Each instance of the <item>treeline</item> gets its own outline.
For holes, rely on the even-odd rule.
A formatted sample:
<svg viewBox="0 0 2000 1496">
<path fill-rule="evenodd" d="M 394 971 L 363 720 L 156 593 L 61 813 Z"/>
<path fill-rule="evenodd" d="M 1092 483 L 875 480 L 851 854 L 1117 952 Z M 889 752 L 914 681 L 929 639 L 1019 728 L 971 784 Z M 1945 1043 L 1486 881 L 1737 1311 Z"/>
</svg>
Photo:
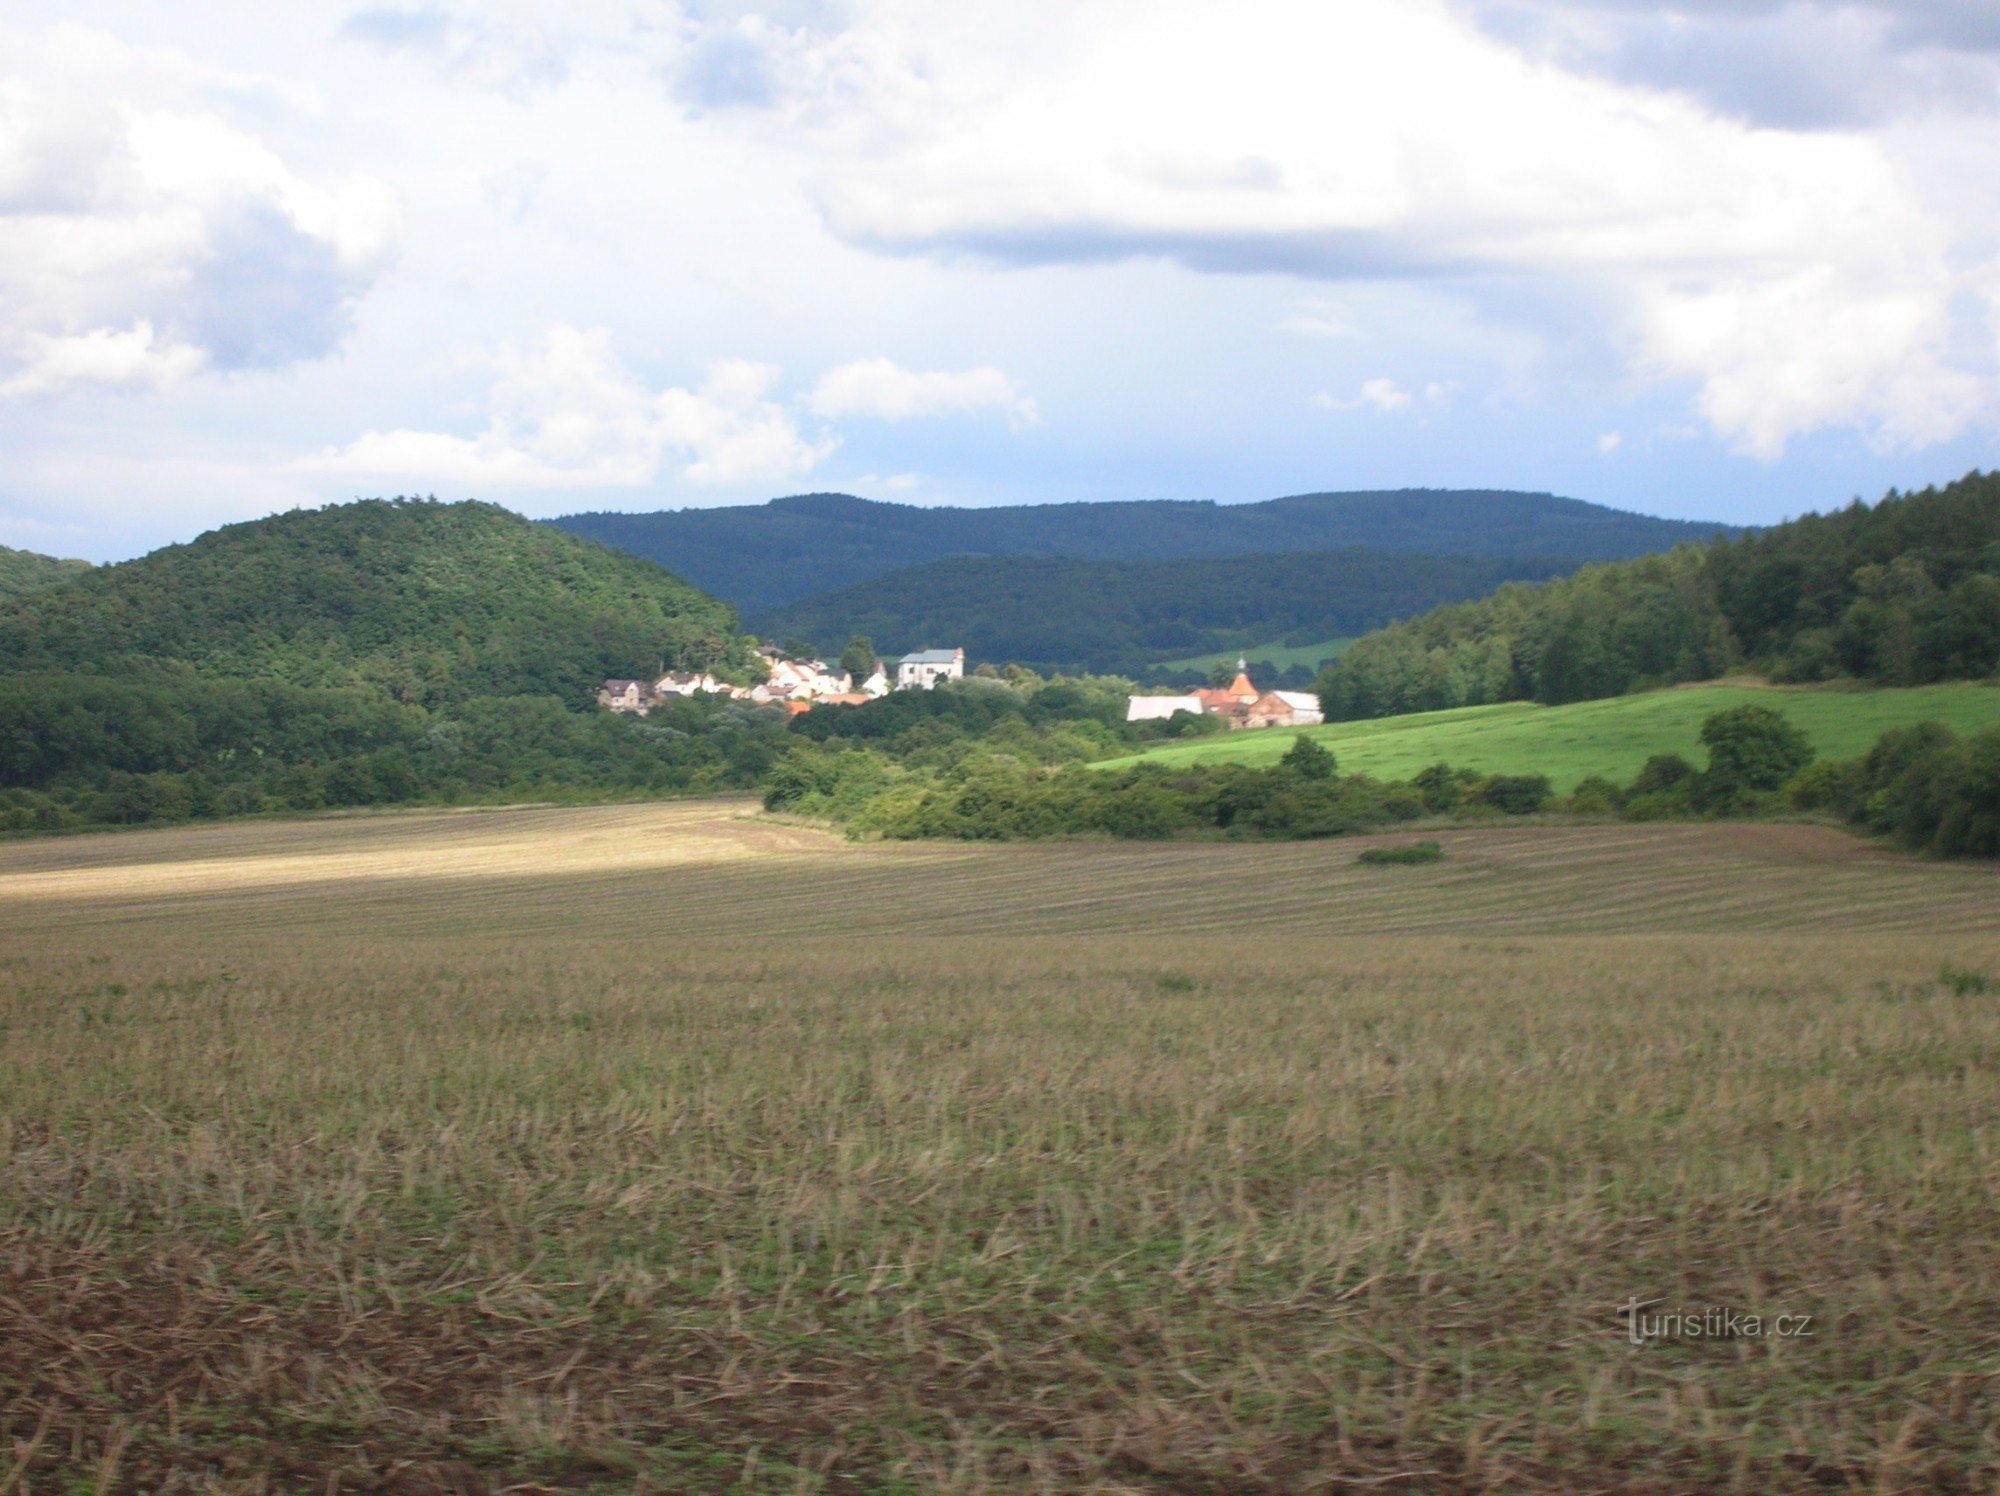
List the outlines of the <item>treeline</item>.
<svg viewBox="0 0 2000 1496">
<path fill-rule="evenodd" d="M 1340 773 L 1334 753 L 1301 735 L 1278 764 L 1263 769 L 1232 763 L 1171 766 L 1143 761 L 1116 769 L 1088 769 L 1089 759 L 1117 750 L 1114 734 L 1098 723 L 1032 722 L 1024 711 L 1007 711 L 1009 691 L 959 689 L 929 693 L 943 699 L 985 696 L 976 715 L 955 707 L 904 724 L 890 734 L 824 733 L 811 748 L 797 747 L 774 766 L 764 788 L 766 807 L 835 820 L 855 834 L 907 839 L 1005 840 L 1087 835 L 1138 838 L 1202 835 L 1262 839 L 1308 839 L 1348 834 L 1425 817 L 1523 816 L 1551 810 L 1644 820 L 1764 814 L 1786 810 L 1784 793 L 1813 759 L 1802 732 L 1769 707 L 1747 706 L 1711 714 L 1701 730 L 1709 761 L 1700 770 L 1677 755 L 1656 755 L 1628 785 L 1587 778 L 1569 797 L 1557 798 L 1546 774 L 1484 774 L 1439 763 L 1402 783 Z"/>
<path fill-rule="evenodd" d="M 27 592 L 71 579 L 88 571 L 91 565 L 86 561 L 58 558 L 34 552 L 0 546 L 0 604 Z"/>
<path fill-rule="evenodd" d="M 1505 581 L 1556 577 L 1574 569 L 1576 561 L 1399 554 L 1347 548 L 1336 551 L 1137 562 L 1013 556 L 957 557 L 928 563 L 758 615 L 750 625 L 768 638 L 796 638 L 822 650 L 836 650 L 854 634 L 866 635 L 894 652 L 941 642 L 962 646 L 976 659 L 1013 662 L 1044 674 L 1108 673 L 1145 678 L 1163 660 L 1273 643 L 1310 644 L 1357 635 L 1446 602 L 1484 596 Z"/>
<path fill-rule="evenodd" d="M 783 711 L 724 700 L 675 700 L 646 718 L 571 709 L 548 695 L 480 698 L 437 711 L 392 701 L 376 690 L 300 688 L 273 682 L 208 681 L 189 676 L 137 683 L 115 678 L 49 674 L 0 677 L 0 830 L 20 832 L 195 821 L 233 816 L 346 807 L 607 798 L 749 789 L 760 783 L 788 745 Z"/>
<path fill-rule="evenodd" d="M 1648 557 L 1587 567 L 1572 576 L 1534 586 L 1508 585 L 1482 601 L 1443 607 L 1358 641 L 1320 677 L 1318 688 L 1330 719 L 1354 719 L 1511 700 L 1558 704 L 1716 676 L 1743 665 L 1790 683 L 1848 678 L 1895 686 L 1988 675 L 2000 664 L 2000 476 L 1975 474 L 1945 487 L 1803 517 L 1755 534 Z"/>
<path fill-rule="evenodd" d="M 927 709 L 877 717 L 875 729 L 857 730 L 861 713 L 819 714 L 841 729 L 802 733 L 811 716 L 794 726 L 795 745 L 772 765 L 763 785 L 766 808 L 835 821 L 854 835 L 906 839 L 1009 840 L 1061 837 L 1310 839 L 1356 833 L 1423 818 L 1478 819 L 1543 813 L 1647 821 L 1835 814 L 1871 832 L 1936 855 L 2000 855 L 2000 726 L 1962 741 L 1936 723 L 1889 731 L 1860 759 L 1817 762 L 1806 735 L 1774 708 L 1749 704 L 1713 713 L 1702 724 L 1703 765 L 1671 753 L 1655 755 L 1626 784 L 1593 775 L 1559 798 L 1546 774 L 1485 774 L 1439 762 L 1402 783 L 1340 773 L 1335 754 L 1305 735 L 1268 769 L 1229 763 L 1174 766 L 1142 761 L 1114 769 L 1091 768 L 1092 760 L 1127 751 L 1130 734 L 1098 719 L 1034 714 L 1033 691 L 978 682 L 925 694 Z"/>
</svg>

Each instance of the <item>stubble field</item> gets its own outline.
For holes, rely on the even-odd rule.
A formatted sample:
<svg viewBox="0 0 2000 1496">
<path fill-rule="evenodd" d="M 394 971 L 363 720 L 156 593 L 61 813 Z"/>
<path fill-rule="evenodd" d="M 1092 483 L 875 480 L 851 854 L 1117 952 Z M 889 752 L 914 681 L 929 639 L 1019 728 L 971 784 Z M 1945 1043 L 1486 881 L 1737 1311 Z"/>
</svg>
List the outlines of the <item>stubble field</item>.
<svg viewBox="0 0 2000 1496">
<path fill-rule="evenodd" d="M 103 836 L 0 847 L 0 1492 L 89 1490 L 1990 1491 L 2000 1477 L 2000 1068 L 2000 878 L 1988 867 L 1919 863 L 1810 826 L 1513 826 L 1444 832 L 1441 864 L 1358 868 L 1359 841 L 1278 845 L 861 846 L 712 804 L 387 817 Z"/>
</svg>

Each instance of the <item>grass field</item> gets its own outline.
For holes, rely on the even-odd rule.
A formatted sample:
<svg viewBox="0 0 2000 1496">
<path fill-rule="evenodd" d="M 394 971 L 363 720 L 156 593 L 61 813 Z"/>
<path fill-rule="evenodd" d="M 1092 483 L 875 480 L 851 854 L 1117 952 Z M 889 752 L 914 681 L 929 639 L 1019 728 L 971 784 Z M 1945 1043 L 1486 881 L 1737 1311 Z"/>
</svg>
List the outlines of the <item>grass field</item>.
<svg viewBox="0 0 2000 1496">
<path fill-rule="evenodd" d="M 1157 669 L 1210 671 L 1221 666 L 1233 666 L 1239 657 L 1246 659 L 1253 668 L 1261 664 L 1277 672 L 1298 664 L 1316 670 L 1325 661 L 1336 657 L 1355 641 L 1351 636 L 1302 646 L 1289 646 L 1277 643 L 1256 646 L 1246 650 L 1230 650 L 1162 662 Z"/>
<path fill-rule="evenodd" d="M 2000 870 L 1908 859 L 1824 828 L 1692 825 L 1443 829 L 1435 865 L 1365 868 L 1356 852 L 1409 838 L 1287 844 L 859 845 L 715 803 L 226 825 L 0 846 L 0 1491 L 1553 1492 L 1990 1491 L 2000 1477 L 2000 1132 Z M 1800 1335 L 1630 1337 L 1620 1305 L 1706 1310 L 1812 1317 Z"/>
<path fill-rule="evenodd" d="M 1929 719 L 1965 733 L 2000 722 L 2000 686 L 1952 684 L 1893 690 L 1842 690 L 1731 685 L 1702 685 L 1556 707 L 1511 703 L 1344 723 L 1300 730 L 1334 751 L 1344 771 L 1403 780 L 1431 764 L 1444 762 L 1485 773 L 1546 773 L 1561 793 L 1593 773 L 1624 783 L 1655 753 L 1677 752 L 1698 765 L 1706 758 L 1698 737 L 1701 721 L 1712 712 L 1745 703 L 1773 706 L 1807 732 L 1821 756 L 1842 757 L 1863 753 L 1884 730 Z M 1147 759 L 1176 764 L 1208 762 L 1275 763 L 1301 732 L 1274 729 L 1232 734 L 1150 750 Z"/>
</svg>

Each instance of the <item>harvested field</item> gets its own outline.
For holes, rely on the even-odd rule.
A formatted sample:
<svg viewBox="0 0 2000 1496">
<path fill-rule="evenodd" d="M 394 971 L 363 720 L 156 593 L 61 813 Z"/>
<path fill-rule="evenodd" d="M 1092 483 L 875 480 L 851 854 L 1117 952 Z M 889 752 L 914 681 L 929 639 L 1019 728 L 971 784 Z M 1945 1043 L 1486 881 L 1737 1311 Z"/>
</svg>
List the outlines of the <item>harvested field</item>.
<svg viewBox="0 0 2000 1496">
<path fill-rule="evenodd" d="M 1988 867 L 1916 862 L 1817 827 L 1635 826 L 1445 830 L 1434 866 L 1357 867 L 1359 841 L 1279 845 L 860 846 L 717 803 L 367 818 L 78 838 L 0 847 L 0 1491 L 1664 1491 L 1990 1490 L 1999 1478 L 2000 878 Z M 1692 1316 L 1634 1346 L 1620 1305 Z M 1804 1334 L 1743 1333 L 1741 1315 L 1811 1317 Z M 1738 1314 L 1733 1336 L 1688 1333 L 1711 1307 Z"/>
</svg>

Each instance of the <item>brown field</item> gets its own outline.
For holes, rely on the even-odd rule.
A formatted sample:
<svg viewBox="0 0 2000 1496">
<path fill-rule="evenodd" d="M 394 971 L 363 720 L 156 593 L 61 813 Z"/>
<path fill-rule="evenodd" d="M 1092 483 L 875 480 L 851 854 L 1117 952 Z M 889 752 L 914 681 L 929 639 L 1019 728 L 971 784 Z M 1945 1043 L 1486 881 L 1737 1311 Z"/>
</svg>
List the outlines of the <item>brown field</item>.
<svg viewBox="0 0 2000 1496">
<path fill-rule="evenodd" d="M 862 846 L 714 803 L 358 818 L 88 837 L 0 846 L 0 1493 L 91 1491 L 1995 1491 L 2000 1454 L 2000 870 L 1911 860 L 1811 826 L 1517 826 L 1448 831 L 1436 866 L 1358 868 L 1359 841 L 1279 845 Z M 1619 1305 L 1812 1317 L 1806 1335 L 1628 1335 Z"/>
</svg>

